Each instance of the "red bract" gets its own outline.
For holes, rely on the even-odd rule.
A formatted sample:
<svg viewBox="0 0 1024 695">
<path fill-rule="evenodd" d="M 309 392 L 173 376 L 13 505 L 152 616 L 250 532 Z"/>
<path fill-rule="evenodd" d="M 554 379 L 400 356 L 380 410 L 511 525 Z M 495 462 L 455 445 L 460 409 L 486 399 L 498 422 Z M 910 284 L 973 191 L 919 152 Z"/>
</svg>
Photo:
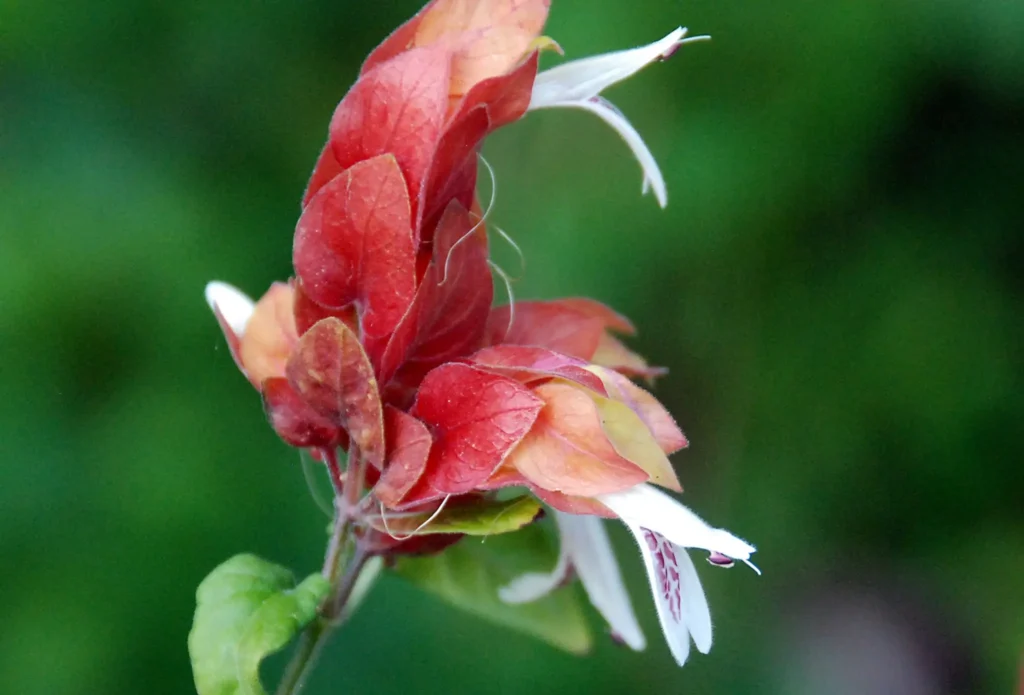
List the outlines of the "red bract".
<svg viewBox="0 0 1024 695">
<path fill-rule="evenodd" d="M 438 226 L 430 262 L 423 276 L 412 304 L 396 328 L 384 352 L 380 370 L 381 382 L 387 384 L 401 367 L 420 376 L 434 366 L 470 354 L 482 344 L 485 325 L 492 301 L 493 287 L 487 258 L 488 250 L 485 229 L 457 202 L 452 202 Z"/>
<path fill-rule="evenodd" d="M 305 290 L 300 280 L 296 278 L 292 282 L 293 299 L 292 303 L 295 325 L 299 335 L 303 334 L 321 319 L 332 316 L 344 322 L 351 330 L 358 332 L 358 317 L 355 305 L 349 305 L 332 311 L 310 299 Z"/>
<path fill-rule="evenodd" d="M 549 301 L 518 302 L 515 306 L 514 321 L 510 322 L 512 312 L 509 306 L 495 307 L 488 322 L 487 336 L 490 344 L 504 343 L 544 347 L 597 364 L 609 367 L 630 375 L 651 378 L 662 374 L 665 370 L 650 367 L 641 357 L 624 346 L 612 333 L 634 335 L 635 329 L 629 320 L 601 303 L 585 298 L 569 298 Z"/>
<path fill-rule="evenodd" d="M 324 420 L 346 431 L 362 456 L 378 468 L 382 467 L 384 458 L 384 433 L 383 410 L 371 364 L 356 335 L 340 319 L 328 318 L 319 322 L 303 335 L 288 362 L 286 371 L 289 383 L 301 399 Z"/>
<path fill-rule="evenodd" d="M 305 209 L 296 229 L 294 245 L 295 268 L 307 297 L 325 307 L 336 308 L 354 304 L 358 312 L 363 336 L 369 347 L 389 335 L 408 308 L 415 290 L 415 251 L 413 245 L 408 194 L 395 158 L 390 155 L 381 155 L 352 166 L 321 189 Z"/>
<path fill-rule="evenodd" d="M 590 496 L 613 491 L 633 477 L 640 477 L 678 490 L 680 485 L 665 456 L 687 445 L 686 439 L 665 409 L 651 396 L 620 374 L 544 348 L 503 345 L 482 350 L 469 358 L 474 364 L 508 375 L 529 386 L 546 404 L 537 425 L 510 456 L 508 462 L 536 487 L 569 495 Z M 566 467 L 575 467 L 575 473 L 566 473 Z M 557 449 L 565 455 L 553 455 Z"/>
<path fill-rule="evenodd" d="M 602 395 L 608 396 L 601 378 L 588 370 L 589 364 L 582 360 L 541 347 L 518 345 L 501 345 L 496 347 L 486 348 L 474 354 L 470 359 L 473 363 L 488 369 L 514 378 L 525 384 L 556 378 L 561 378 L 576 382 Z"/>
<path fill-rule="evenodd" d="M 546 19 L 549 0 L 437 0 L 398 30 L 369 56 L 355 85 L 339 105 L 331 122 L 330 138 L 317 163 L 303 199 L 307 205 L 324 184 L 356 162 L 385 153 L 393 153 L 406 179 L 414 223 L 414 238 L 429 240 L 438 217 L 452 198 L 471 208 L 476 178 L 476 153 L 482 139 L 491 131 L 522 116 L 528 107 L 537 67 L 537 50 L 530 51 Z"/>
<path fill-rule="evenodd" d="M 417 200 L 424 174 L 434 155 L 448 110 L 448 87 L 451 52 L 442 45 L 409 50 L 379 65 L 361 78 L 339 105 L 330 124 L 330 150 L 338 169 L 343 170 L 361 161 L 384 154 L 393 154 L 408 185 L 410 200 Z M 312 197 L 316 191 L 311 187 L 306 196 Z"/>
<path fill-rule="evenodd" d="M 264 407 L 270 424 L 280 437 L 290 445 L 300 448 L 318 448 L 340 445 L 342 433 L 337 424 L 315 411 L 289 383 L 287 379 L 280 377 L 275 377 L 263 381 L 262 392 Z"/>
<path fill-rule="evenodd" d="M 538 55 L 535 50 L 521 65 L 509 74 L 491 78 L 476 84 L 460 102 L 440 140 L 428 173 L 420 211 L 421 232 L 423 240 L 429 240 L 437 217 L 445 208 L 449 200 L 458 200 L 465 207 L 471 207 L 476 181 L 478 146 L 485 136 L 496 129 L 520 118 L 529 106 L 531 90 L 538 65 Z"/>
<path fill-rule="evenodd" d="M 402 501 L 403 505 L 435 499 L 442 496 L 469 492 L 486 482 L 513 448 L 532 427 L 543 405 L 542 401 L 514 380 L 462 364 L 445 364 L 430 372 L 421 384 L 410 414 L 422 420 L 433 433 L 434 441 L 424 472 L 417 483 Z"/>
<path fill-rule="evenodd" d="M 448 89 L 453 98 L 464 94 L 475 84 L 485 79 L 503 74 L 513 67 L 530 48 L 543 28 L 551 0 L 432 0 L 418 14 L 397 30 L 372 52 L 363 65 L 362 74 L 414 47 L 440 45 L 450 48 L 453 53 L 452 79 Z"/>
<path fill-rule="evenodd" d="M 465 212 L 474 209 L 478 146 L 487 134 L 525 114 L 537 69 L 537 50 L 531 50 L 547 16 L 548 0 L 437 0 L 385 41 L 368 59 L 355 85 L 340 103 L 331 121 L 328 143 L 321 154 L 304 197 L 304 210 L 297 227 L 293 255 L 303 305 L 298 324 L 303 330 L 321 318 L 348 310 L 356 313 L 360 337 L 373 364 L 380 368 L 385 346 L 393 344 L 380 376 L 385 386 L 408 359 L 413 363 L 403 373 L 398 390 L 408 392 L 429 368 L 480 346 L 484 324 L 476 318 L 490 302 L 484 230 L 463 240 L 479 216 Z M 438 311 L 448 312 L 458 291 L 475 298 L 462 325 L 435 326 Z M 432 261 L 425 277 L 416 276 L 417 257 Z M 448 284 L 448 268 L 456 269 L 452 289 L 436 290 Z M 415 294 L 420 299 L 409 317 L 405 317 Z M 388 340 L 405 316 L 396 340 Z M 433 243 L 438 229 L 444 238 Z M 439 260 L 445 268 L 438 279 Z"/>
<path fill-rule="evenodd" d="M 392 508 L 397 507 L 423 475 L 433 442 L 431 434 L 423 422 L 392 406 L 386 406 L 385 411 L 385 432 L 387 444 L 386 467 L 374 490 L 379 501 Z"/>
<path fill-rule="evenodd" d="M 644 470 L 618 453 L 603 429 L 601 414 L 592 398 L 582 391 L 568 384 L 553 382 L 537 386 L 533 392 L 546 404 L 541 417 L 509 461 L 528 481 L 538 488 L 560 492 L 564 494 L 591 497 L 608 492 L 624 490 L 647 480 L 649 476 Z"/>
</svg>

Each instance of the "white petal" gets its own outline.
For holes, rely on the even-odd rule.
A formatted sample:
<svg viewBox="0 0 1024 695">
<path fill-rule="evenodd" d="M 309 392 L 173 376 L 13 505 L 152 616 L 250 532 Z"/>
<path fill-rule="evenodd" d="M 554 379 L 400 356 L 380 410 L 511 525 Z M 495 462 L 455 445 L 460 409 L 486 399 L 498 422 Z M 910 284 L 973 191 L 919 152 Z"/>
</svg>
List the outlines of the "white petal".
<svg viewBox="0 0 1024 695">
<path fill-rule="evenodd" d="M 564 544 L 570 544 L 571 561 L 592 604 L 607 621 L 613 634 L 634 650 L 640 651 L 646 647 L 646 642 L 635 614 L 602 519 L 594 516 L 565 514 L 556 511 L 555 516 Z"/>
<path fill-rule="evenodd" d="M 695 586 L 689 580 L 684 587 L 680 559 L 687 558 L 685 549 L 674 544 L 660 534 L 627 522 L 628 527 L 636 539 L 641 551 L 654 598 L 659 621 L 672 655 L 681 667 L 686 662 L 690 649 L 690 617 L 691 604 L 703 607 L 703 612 L 707 613 L 707 604 L 698 580 Z M 710 620 L 709 615 L 706 622 L 707 632 L 700 635 L 701 645 L 710 648 Z M 697 615 L 695 625 L 699 631 L 704 629 L 703 615 Z M 684 591 L 699 593 L 699 597 L 684 596 Z M 691 580 L 696 577 L 695 573 L 686 579 Z"/>
<path fill-rule="evenodd" d="M 573 515 L 555 511 L 554 517 L 560 533 L 561 551 L 556 567 L 549 573 L 531 573 L 520 576 L 499 590 L 500 600 L 512 604 L 529 602 L 544 597 L 566 581 L 570 569 L 574 568 L 591 602 L 608 623 L 613 633 L 632 649 L 639 651 L 646 647 L 646 642 L 633 609 L 602 520 L 595 516 Z"/>
<path fill-rule="evenodd" d="M 708 603 L 693 561 L 685 549 L 673 544 L 673 549 L 676 554 L 680 578 L 680 589 L 682 597 L 682 606 L 690 634 L 698 650 L 704 654 L 708 654 L 712 645 L 712 627 Z"/>
<path fill-rule="evenodd" d="M 596 96 L 606 88 L 631 76 L 651 62 L 670 55 L 682 42 L 686 29 L 678 28 L 662 39 L 642 47 L 614 52 L 568 62 L 537 74 L 534 85 L 529 110 L 557 105 L 569 101 L 583 101 Z M 707 37 L 695 37 L 693 40 Z"/>
<path fill-rule="evenodd" d="M 528 603 L 543 598 L 566 581 L 571 567 L 570 560 L 570 545 L 563 536 L 559 556 L 555 566 L 549 573 L 533 572 L 520 575 L 498 590 L 499 597 L 504 603 L 511 604 Z"/>
<path fill-rule="evenodd" d="M 596 97 L 588 101 L 562 103 L 557 106 L 574 107 L 589 111 L 603 120 L 614 129 L 624 140 L 641 166 L 644 176 L 642 192 L 646 193 L 651 188 L 660 206 L 664 208 L 667 203 L 667 191 L 663 176 L 651 152 L 639 134 L 622 114 L 609 101 Z"/>
<path fill-rule="evenodd" d="M 247 324 L 253 313 L 255 306 L 253 301 L 245 294 L 230 284 L 214 281 L 207 284 L 205 290 L 205 297 L 208 304 L 215 313 L 219 311 L 224 320 L 236 335 L 240 338 L 244 334 Z"/>
<path fill-rule="evenodd" d="M 597 498 L 629 525 L 649 529 L 664 536 L 673 543 L 682 547 L 699 548 L 723 554 L 729 557 L 747 562 L 755 547 L 725 530 L 711 527 L 686 507 L 670 496 L 648 484 L 641 484 L 622 492 L 601 495 Z"/>
</svg>

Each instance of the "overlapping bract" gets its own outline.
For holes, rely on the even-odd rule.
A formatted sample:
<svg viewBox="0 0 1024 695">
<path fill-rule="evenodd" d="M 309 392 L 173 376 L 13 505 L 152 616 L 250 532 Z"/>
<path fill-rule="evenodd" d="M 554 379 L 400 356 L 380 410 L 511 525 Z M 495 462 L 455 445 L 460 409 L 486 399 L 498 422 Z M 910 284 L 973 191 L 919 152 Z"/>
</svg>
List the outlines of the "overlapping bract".
<svg viewBox="0 0 1024 695">
<path fill-rule="evenodd" d="M 352 446 L 379 474 L 374 497 L 391 510 L 419 509 L 448 497 L 514 485 L 527 486 L 558 510 L 609 514 L 594 497 L 649 481 L 680 489 L 666 457 L 687 442 L 658 401 L 622 375 L 653 377 L 657 373 L 613 335 L 634 332 L 628 320 L 593 300 L 569 299 L 493 308 L 486 230 L 475 196 L 479 144 L 489 132 L 522 116 L 530 103 L 548 0 L 436 0 L 370 54 L 357 81 L 334 112 L 327 142 L 311 177 L 295 233 L 293 255 L 296 277 L 289 285 L 275 284 L 239 327 L 221 318 L 238 365 L 263 395 L 270 422 L 285 441 L 299 447 Z"/>
<path fill-rule="evenodd" d="M 703 653 L 711 647 L 711 622 L 704 593 L 687 549 L 704 549 L 715 566 L 749 561 L 755 546 L 711 525 L 651 484 L 682 490 L 667 457 L 688 442 L 662 404 L 630 379 L 652 380 L 663 371 L 649 365 L 620 340 L 635 333 L 630 321 L 597 301 L 581 298 L 522 302 L 494 308 L 485 217 L 475 196 L 479 148 L 486 135 L 536 109 L 567 107 L 593 112 L 614 128 L 632 149 L 659 204 L 666 203 L 665 179 L 639 134 L 599 93 L 690 41 L 681 27 L 648 46 L 565 63 L 537 76 L 538 50 L 556 44 L 540 35 L 550 0 L 434 0 L 373 51 L 331 120 L 328 137 L 304 194 L 293 246 L 294 279 L 275 284 L 257 304 L 229 285 L 209 283 L 206 294 L 242 373 L 261 391 L 269 422 L 283 440 L 325 461 L 334 482 L 338 517 L 353 521 L 361 551 L 373 555 L 436 553 L 467 535 L 489 535 L 522 529 L 541 515 L 540 500 L 553 508 L 562 543 L 552 571 L 530 571 L 479 597 L 491 615 L 508 617 L 504 606 L 541 600 L 575 572 L 614 633 L 635 650 L 645 645 L 599 517 L 618 517 L 638 541 L 665 636 L 678 664 L 685 663 L 692 642 Z M 491 492 L 512 485 L 534 493 L 510 499 Z M 446 584 L 442 594 L 462 600 L 464 592 Z M 348 469 L 342 470 L 335 450 L 348 450 Z M 579 650 L 579 639 L 558 642 Z"/>
</svg>

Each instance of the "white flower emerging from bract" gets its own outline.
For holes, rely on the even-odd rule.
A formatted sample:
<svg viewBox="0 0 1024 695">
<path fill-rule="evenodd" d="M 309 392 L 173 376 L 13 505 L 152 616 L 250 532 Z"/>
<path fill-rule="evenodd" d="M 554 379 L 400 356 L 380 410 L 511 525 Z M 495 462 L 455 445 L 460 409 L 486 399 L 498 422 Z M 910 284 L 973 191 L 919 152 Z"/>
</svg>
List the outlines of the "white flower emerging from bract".
<svg viewBox="0 0 1024 695">
<path fill-rule="evenodd" d="M 241 338 L 254 311 L 255 305 L 252 299 L 232 285 L 218 281 L 212 281 L 206 285 L 204 294 L 207 302 L 214 314 L 219 316 L 237 337 Z"/>
<path fill-rule="evenodd" d="M 712 643 L 712 629 L 708 604 L 693 562 L 686 551 L 689 547 L 708 550 L 719 566 L 723 565 L 722 558 L 740 560 L 757 569 L 748 559 L 756 548 L 724 530 L 713 528 L 676 500 L 648 484 L 642 484 L 623 492 L 596 497 L 625 523 L 636 539 L 645 563 L 662 629 L 674 658 L 681 667 L 689 655 L 691 637 L 699 652 L 708 653 Z M 533 573 L 521 576 L 499 591 L 500 598 L 510 604 L 537 600 L 565 582 L 571 567 L 575 569 L 591 601 L 608 622 L 613 632 L 634 649 L 644 649 L 645 642 L 634 614 L 601 519 L 590 516 L 577 516 L 554 512 L 562 543 L 558 563 L 550 574 Z"/>
<path fill-rule="evenodd" d="M 644 650 L 646 642 L 634 612 L 602 520 L 598 517 L 573 515 L 555 511 L 554 515 L 561 541 L 560 554 L 555 568 L 549 573 L 531 573 L 520 576 L 499 590 L 499 597 L 507 603 L 525 603 L 539 599 L 564 583 L 570 577 L 570 571 L 575 570 L 591 602 L 608 623 L 613 634 L 634 650 Z"/>
<path fill-rule="evenodd" d="M 631 76 L 653 61 L 669 58 L 682 43 L 708 39 L 708 35 L 684 39 L 686 29 L 678 28 L 662 39 L 643 47 L 609 53 L 566 63 L 538 74 L 533 88 L 529 110 L 557 107 L 573 107 L 589 111 L 603 120 L 620 134 L 641 165 L 644 177 L 642 191 L 652 189 L 660 206 L 664 207 L 667 202 L 667 192 L 663 176 L 652 154 L 638 133 L 621 113 L 610 103 L 599 96 L 604 89 Z"/>
<path fill-rule="evenodd" d="M 727 531 L 711 527 L 690 510 L 670 496 L 645 483 L 623 492 L 601 495 L 596 497 L 625 523 L 636 539 L 645 563 L 661 626 L 672 654 L 681 667 L 689 655 L 691 637 L 699 652 L 707 654 L 712 646 L 712 629 L 707 601 L 693 562 L 686 551 L 690 548 L 705 549 L 717 557 L 723 556 L 744 562 L 760 573 L 749 559 L 755 548 Z"/>
</svg>

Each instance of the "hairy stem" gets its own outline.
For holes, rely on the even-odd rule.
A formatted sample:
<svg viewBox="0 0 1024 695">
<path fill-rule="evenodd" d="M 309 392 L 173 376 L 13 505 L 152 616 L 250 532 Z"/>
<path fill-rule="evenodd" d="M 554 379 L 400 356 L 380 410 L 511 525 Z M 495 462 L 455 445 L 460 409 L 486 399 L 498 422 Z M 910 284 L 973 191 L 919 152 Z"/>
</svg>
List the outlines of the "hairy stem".
<svg viewBox="0 0 1024 695">
<path fill-rule="evenodd" d="M 324 607 L 324 619 L 330 621 L 334 625 L 340 625 L 344 617 L 344 609 L 350 597 L 360 575 L 370 557 L 369 553 L 357 544 L 353 555 L 344 573 L 337 583 L 335 589 L 329 597 Z"/>
<path fill-rule="evenodd" d="M 276 691 L 276 695 L 297 695 L 303 687 L 307 678 L 314 668 L 318 655 L 336 628 L 344 622 L 344 609 L 361 572 L 371 555 L 357 546 L 351 560 L 326 601 L 321 616 L 308 626 L 301 636 L 300 641 Z"/>
<path fill-rule="evenodd" d="M 337 495 L 335 499 L 336 514 L 331 537 L 326 551 L 322 574 L 331 583 L 331 591 L 321 607 L 319 617 L 306 627 L 276 691 L 276 695 L 297 695 L 303 687 L 306 679 L 315 665 L 318 655 L 334 630 L 344 622 L 345 614 L 344 610 L 359 577 L 371 555 L 353 535 L 352 515 L 364 484 L 365 467 L 354 445 L 349 454 L 349 463 L 343 485 L 336 485 Z M 334 452 L 323 451 L 334 480 L 341 482 L 342 478 Z"/>
<path fill-rule="evenodd" d="M 288 665 L 276 691 L 276 695 L 295 695 L 300 692 L 315 663 L 321 649 L 324 645 L 329 631 L 329 624 L 319 617 L 304 630 L 291 660 Z"/>
</svg>

